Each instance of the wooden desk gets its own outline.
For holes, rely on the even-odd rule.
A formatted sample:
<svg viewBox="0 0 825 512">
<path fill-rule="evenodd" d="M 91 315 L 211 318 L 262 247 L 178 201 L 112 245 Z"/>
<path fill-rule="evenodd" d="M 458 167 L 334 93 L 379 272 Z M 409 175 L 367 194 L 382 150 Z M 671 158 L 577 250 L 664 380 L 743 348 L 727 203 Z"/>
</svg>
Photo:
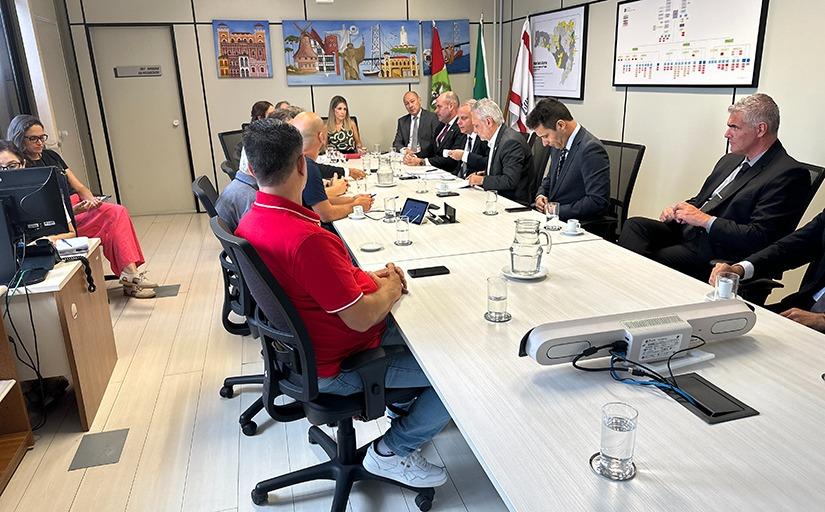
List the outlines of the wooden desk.
<svg viewBox="0 0 825 512">
<path fill-rule="evenodd" d="M 825 418 L 825 336 L 758 307 L 758 322 L 748 336 L 706 347 L 717 359 L 690 368 L 760 412 L 759 416 L 709 426 L 660 392 L 612 382 L 608 374 L 579 372 L 569 365 L 543 366 L 517 355 L 520 338 L 531 328 L 543 322 L 698 302 L 712 287 L 603 241 L 553 246 L 549 262 L 550 276 L 539 282 L 510 282 L 508 305 L 514 319 L 505 324 L 489 324 L 482 316 L 486 308 L 486 277 L 495 274 L 506 259 L 502 251 L 410 261 L 409 266 L 447 265 L 452 274 L 409 281 L 410 292 L 392 310 L 404 337 L 507 506 L 518 511 L 561 510 L 567 511 L 732 510 L 819 510 L 825 502 L 825 455 L 820 440 Z M 587 460 L 600 448 L 600 405 L 613 400 L 628 402 L 640 411 L 635 456 L 639 474 L 628 482 L 612 482 L 592 473 Z"/>
<path fill-rule="evenodd" d="M 544 226 L 545 216 L 533 210 L 525 212 L 507 213 L 503 208 L 522 206 L 503 197 L 499 197 L 498 204 L 499 214 L 491 216 L 483 214 L 486 192 L 471 188 L 458 190 L 459 196 L 443 198 L 436 197 L 435 182 L 430 183 L 430 192 L 423 194 L 415 193 L 415 180 L 396 180 L 397 186 L 389 188 L 375 187 L 376 178 L 374 174 L 367 178 L 368 192 L 376 194 L 374 210 L 383 210 L 383 198 L 398 196 L 396 203 L 399 211 L 408 197 L 425 201 L 442 206 L 445 202 L 456 209 L 459 223 L 436 225 L 429 222 L 419 225 L 411 225 L 409 235 L 413 243 L 408 246 L 398 246 L 393 243 L 396 239 L 396 225 L 369 218 L 357 220 L 347 218 L 334 222 L 334 227 L 345 241 L 360 265 L 383 264 L 390 261 L 401 262 L 415 259 L 474 253 L 509 248 L 513 241 L 516 220 L 523 218 L 539 220 Z M 588 232 L 578 236 L 568 236 L 559 231 L 549 232 L 554 245 L 600 239 Z M 358 249 L 367 242 L 377 242 L 383 244 L 383 249 L 376 252 L 365 252 Z M 383 212 L 367 214 L 375 218 L 383 217 Z M 356 193 L 354 185 L 349 190 Z"/>
<path fill-rule="evenodd" d="M 0 494 L 3 491 L 26 451 L 33 443 L 33 438 L 23 397 L 18 380 L 13 355 L 10 351 L 8 343 L 0 343 Z M 7 337 L 3 323 L 0 321 L 0 339 L 5 340 Z M 5 286 L 0 286 L 0 300 L 4 297 L 7 290 Z"/>
<path fill-rule="evenodd" d="M 71 381 L 76 394 L 82 429 L 88 430 L 94 419 L 114 368 L 117 356 L 102 263 L 102 249 L 98 239 L 90 239 L 90 250 L 88 256 L 97 290 L 93 293 L 88 292 L 85 272 L 81 262 L 60 263 L 50 272 L 45 281 L 28 287 L 28 292 L 33 311 L 41 361 L 40 373 L 45 377 L 66 376 Z M 21 288 L 12 298 L 9 309 L 18 331 L 32 355 L 34 346 L 26 295 Z M 34 372 L 17 362 L 18 374 L 22 380 L 35 379 Z"/>
</svg>

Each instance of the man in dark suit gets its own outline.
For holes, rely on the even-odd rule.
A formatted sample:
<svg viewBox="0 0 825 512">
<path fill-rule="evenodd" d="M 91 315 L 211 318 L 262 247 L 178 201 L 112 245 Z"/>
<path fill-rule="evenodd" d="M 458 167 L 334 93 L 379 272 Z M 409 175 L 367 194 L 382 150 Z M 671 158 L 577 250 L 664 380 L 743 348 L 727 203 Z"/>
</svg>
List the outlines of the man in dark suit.
<svg viewBox="0 0 825 512">
<path fill-rule="evenodd" d="M 543 161 L 538 165 L 538 169 L 547 170 L 545 178 L 537 175 L 536 179 L 541 181 L 535 201 L 536 209 L 542 212 L 549 201 L 559 203 L 559 218 L 585 220 L 596 218 L 603 214 L 609 205 L 610 181 L 610 162 L 606 151 L 600 141 L 575 121 L 566 106 L 554 99 L 547 98 L 540 101 L 527 117 L 527 125 L 541 140 L 542 144 L 550 149 L 544 153 Z"/>
<path fill-rule="evenodd" d="M 472 123 L 471 109 L 475 104 L 477 100 L 468 100 L 459 107 L 457 123 L 461 133 L 465 135 L 465 143 L 462 149 L 453 149 L 448 152 L 448 156 L 457 163 L 454 173 L 461 178 L 465 178 L 470 174 L 482 171 L 486 171 L 489 149 L 486 141 L 482 140 L 474 131 Z"/>
<path fill-rule="evenodd" d="M 498 105 L 490 99 L 481 99 L 471 109 L 474 131 L 489 144 L 489 157 L 486 170 L 468 176 L 470 186 L 480 186 L 487 190 L 496 190 L 503 196 L 525 205 L 530 203 L 528 178 L 532 163 L 532 154 L 523 136 L 511 128 L 504 125 L 503 115 Z"/>
<path fill-rule="evenodd" d="M 663 210 L 658 221 L 644 218 L 631 218 L 624 225 L 619 240 L 620 245 L 701 280 L 706 280 L 710 273 L 709 262 L 713 259 L 737 261 L 767 246 L 793 230 L 799 222 L 806 205 L 803 199 L 810 193 L 810 174 L 801 164 L 789 156 L 778 139 L 779 109 L 769 96 L 760 93 L 744 98 L 728 108 L 729 114 L 725 135 L 730 145 L 730 153 L 722 157 L 695 197 Z"/>
<path fill-rule="evenodd" d="M 422 159 L 434 155 L 435 139 L 442 128 L 442 124 L 434 113 L 421 108 L 420 98 L 416 92 L 410 91 L 403 95 L 403 102 L 408 114 L 398 119 L 397 131 L 393 143 L 393 148 L 400 149 L 406 148 Z M 415 152 L 416 145 L 419 149 Z"/>
<path fill-rule="evenodd" d="M 779 303 L 768 306 L 768 308 L 808 327 L 825 332 L 825 210 L 804 226 L 762 250 L 733 265 L 720 263 L 715 266 L 709 282 L 714 283 L 718 272 L 735 272 L 743 279 L 768 277 L 773 278 L 788 270 L 810 264 L 803 278 L 799 291 L 786 297 Z"/>
<path fill-rule="evenodd" d="M 458 167 L 458 162 L 448 157 L 448 151 L 465 146 L 466 135 L 462 134 L 457 123 L 459 103 L 458 95 L 451 91 L 446 91 L 436 98 L 436 114 L 443 127 L 436 137 L 434 154 L 427 158 L 421 158 L 411 153 L 407 153 L 404 157 L 404 163 L 411 166 L 422 165 L 428 165 L 454 172 Z"/>
</svg>

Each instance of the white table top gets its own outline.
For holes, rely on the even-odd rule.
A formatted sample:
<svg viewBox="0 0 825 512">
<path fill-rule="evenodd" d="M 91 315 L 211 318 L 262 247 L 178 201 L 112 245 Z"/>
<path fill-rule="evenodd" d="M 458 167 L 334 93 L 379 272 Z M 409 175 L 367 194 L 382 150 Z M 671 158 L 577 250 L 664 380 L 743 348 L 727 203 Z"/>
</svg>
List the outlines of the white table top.
<svg viewBox="0 0 825 512">
<path fill-rule="evenodd" d="M 0 380 L 0 403 L 2 401 L 11 389 L 13 389 L 15 382 L 14 380 Z"/>
<path fill-rule="evenodd" d="M 747 337 L 706 346 L 717 358 L 684 371 L 694 371 L 760 412 L 759 416 L 709 426 L 660 392 L 612 382 L 608 374 L 579 372 L 569 365 L 545 366 L 517 355 L 520 339 L 529 329 L 543 322 L 698 302 L 711 287 L 603 241 L 553 246 L 549 263 L 550 277 L 538 282 L 510 282 L 508 304 L 514 319 L 505 324 L 492 324 L 481 318 L 486 308 L 486 278 L 507 262 L 504 251 L 435 258 L 408 262 L 407 266 L 447 265 L 452 274 L 409 280 L 409 291 L 392 310 L 409 345 L 496 488 L 512 511 L 556 510 L 819 510 L 824 502 L 825 455 L 820 439 L 825 417 L 825 336 L 758 307 L 758 322 Z M 611 482 L 592 473 L 587 460 L 599 449 L 601 404 L 615 400 L 628 402 L 640 411 L 635 456 L 639 474 L 628 482 Z"/>
<path fill-rule="evenodd" d="M 484 214 L 486 192 L 473 188 L 459 189 L 459 196 L 440 198 L 436 196 L 435 182 L 430 183 L 429 192 L 424 194 L 415 193 L 415 180 L 396 180 L 397 186 L 390 188 L 375 187 L 375 174 L 367 179 L 367 191 L 376 195 L 373 209 L 382 211 L 368 214 L 371 218 L 356 220 L 347 218 L 334 222 L 335 228 L 346 242 L 360 265 L 383 264 L 390 261 L 397 262 L 414 259 L 473 253 L 509 248 L 513 241 L 516 219 L 527 218 L 538 220 L 545 225 L 545 216 L 533 210 L 524 212 L 506 213 L 503 208 L 522 206 L 503 197 L 498 198 L 498 215 L 489 216 Z M 437 225 L 429 222 L 410 226 L 409 236 L 413 243 L 408 246 L 398 246 L 393 243 L 396 239 L 396 227 L 394 223 L 385 223 L 377 219 L 383 216 L 383 198 L 398 196 L 395 209 L 400 210 L 408 197 L 436 204 L 442 208 L 434 213 L 443 214 L 443 203 L 448 204 L 456 209 L 458 223 Z M 577 236 L 569 236 L 560 231 L 549 232 L 554 245 L 599 239 L 596 235 L 586 232 Z M 384 248 L 376 252 L 364 252 L 359 249 L 364 243 L 379 242 Z M 356 187 L 351 185 L 350 192 L 357 192 Z"/>
<path fill-rule="evenodd" d="M 78 261 L 72 261 L 68 262 L 59 262 L 54 267 L 47 275 L 44 281 L 26 287 L 29 293 L 47 293 L 60 291 L 72 277 L 77 270 L 81 267 L 82 263 Z M 100 238 L 89 238 L 89 249 L 86 255 L 87 257 L 94 252 L 100 244 Z M 23 288 L 19 288 L 14 295 L 24 293 Z"/>
</svg>

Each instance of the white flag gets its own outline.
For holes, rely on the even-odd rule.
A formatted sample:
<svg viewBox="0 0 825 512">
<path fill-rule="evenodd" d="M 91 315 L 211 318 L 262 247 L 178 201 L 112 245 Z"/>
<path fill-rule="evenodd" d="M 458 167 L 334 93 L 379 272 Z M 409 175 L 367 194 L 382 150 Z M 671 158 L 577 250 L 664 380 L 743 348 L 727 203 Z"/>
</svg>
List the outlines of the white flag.
<svg viewBox="0 0 825 512">
<path fill-rule="evenodd" d="M 516 130 L 527 134 L 529 130 L 526 125 L 526 119 L 529 112 L 533 110 L 535 103 L 533 89 L 533 78 L 530 27 L 528 18 L 524 23 L 520 39 L 520 44 L 515 66 L 511 88 L 509 93 L 508 110 L 508 117 L 509 125 Z"/>
</svg>

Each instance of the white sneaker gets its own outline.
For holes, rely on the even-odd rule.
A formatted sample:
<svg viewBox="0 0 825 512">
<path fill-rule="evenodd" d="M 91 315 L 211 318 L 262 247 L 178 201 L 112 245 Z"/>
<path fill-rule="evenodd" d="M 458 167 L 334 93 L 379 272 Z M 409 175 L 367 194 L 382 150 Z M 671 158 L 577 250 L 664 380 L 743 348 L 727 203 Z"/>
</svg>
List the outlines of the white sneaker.
<svg viewBox="0 0 825 512">
<path fill-rule="evenodd" d="M 373 442 L 368 449 L 363 462 L 364 468 L 372 474 L 418 488 L 442 486 L 447 480 L 447 474 L 445 468 L 431 464 L 421 454 L 418 449 L 406 457 L 396 455 L 382 456 L 375 451 L 375 443 Z"/>
</svg>

